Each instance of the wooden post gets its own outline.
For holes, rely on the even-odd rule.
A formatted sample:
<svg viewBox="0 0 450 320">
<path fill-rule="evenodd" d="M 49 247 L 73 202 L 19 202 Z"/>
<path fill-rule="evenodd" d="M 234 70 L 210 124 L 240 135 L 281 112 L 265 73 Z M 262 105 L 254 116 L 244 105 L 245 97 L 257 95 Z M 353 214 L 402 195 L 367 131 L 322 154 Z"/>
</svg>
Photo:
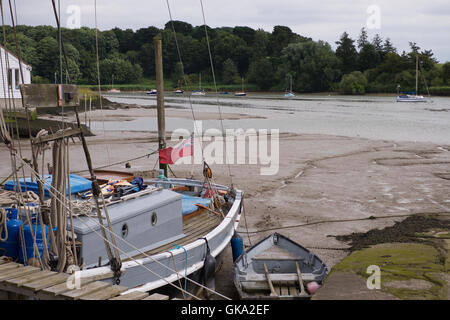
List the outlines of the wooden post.
<svg viewBox="0 0 450 320">
<path fill-rule="evenodd" d="M 157 95 L 157 110 L 158 128 L 158 132 L 159 150 L 166 148 L 165 134 L 166 136 L 165 127 L 165 118 L 164 95 L 164 86 L 163 71 L 162 48 L 162 43 L 161 36 L 159 35 L 154 38 L 155 54 L 156 77 Z M 167 178 L 167 164 L 160 164 L 160 169 L 164 169 L 164 174 Z"/>
<path fill-rule="evenodd" d="M 87 95 L 85 92 L 84 99 L 85 115 L 85 126 L 87 126 Z"/>
<path fill-rule="evenodd" d="M 90 96 L 89 103 L 89 128 L 91 131 L 91 120 L 92 104 L 92 96 Z"/>
</svg>

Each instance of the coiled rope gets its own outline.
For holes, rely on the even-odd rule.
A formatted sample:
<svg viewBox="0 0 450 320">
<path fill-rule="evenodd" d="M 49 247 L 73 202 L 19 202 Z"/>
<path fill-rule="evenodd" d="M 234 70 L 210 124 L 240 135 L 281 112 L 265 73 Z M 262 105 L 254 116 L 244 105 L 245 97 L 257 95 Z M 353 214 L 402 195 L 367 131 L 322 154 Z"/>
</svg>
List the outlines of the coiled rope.
<svg viewBox="0 0 450 320">
<path fill-rule="evenodd" d="M 5 209 L 1 208 L 0 209 L 0 241 L 3 242 L 7 241 L 8 237 L 7 218 L 7 212 Z M 4 229 L 5 236 L 2 236 L 3 232 Z"/>
</svg>

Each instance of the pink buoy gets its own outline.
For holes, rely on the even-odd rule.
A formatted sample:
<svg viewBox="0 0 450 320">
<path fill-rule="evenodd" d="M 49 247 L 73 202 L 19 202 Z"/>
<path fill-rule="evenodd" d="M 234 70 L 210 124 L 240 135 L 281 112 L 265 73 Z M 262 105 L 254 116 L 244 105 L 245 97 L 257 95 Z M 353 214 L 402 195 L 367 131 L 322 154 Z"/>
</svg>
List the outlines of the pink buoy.
<svg viewBox="0 0 450 320">
<path fill-rule="evenodd" d="M 306 287 L 307 290 L 310 295 L 314 295 L 321 286 L 317 282 L 313 281 L 314 282 L 309 282 Z"/>
</svg>

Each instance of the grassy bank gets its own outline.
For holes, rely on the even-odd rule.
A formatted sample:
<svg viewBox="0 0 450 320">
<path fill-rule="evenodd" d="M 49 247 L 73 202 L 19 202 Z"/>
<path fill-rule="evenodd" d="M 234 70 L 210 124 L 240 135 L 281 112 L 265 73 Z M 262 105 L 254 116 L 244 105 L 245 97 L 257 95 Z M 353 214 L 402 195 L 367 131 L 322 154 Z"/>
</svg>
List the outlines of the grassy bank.
<svg viewBox="0 0 450 320">
<path fill-rule="evenodd" d="M 446 279 L 449 269 L 449 227 L 450 222 L 447 216 L 413 216 L 384 229 L 376 229 L 362 234 L 356 233 L 338 238 L 344 241 L 350 241 L 352 253 L 332 268 L 332 272 L 349 272 L 354 273 L 367 279 L 370 275 L 367 271 L 367 267 L 375 265 L 381 268 L 381 290 L 401 299 L 420 299 L 443 300 L 448 299 L 448 286 Z"/>
</svg>

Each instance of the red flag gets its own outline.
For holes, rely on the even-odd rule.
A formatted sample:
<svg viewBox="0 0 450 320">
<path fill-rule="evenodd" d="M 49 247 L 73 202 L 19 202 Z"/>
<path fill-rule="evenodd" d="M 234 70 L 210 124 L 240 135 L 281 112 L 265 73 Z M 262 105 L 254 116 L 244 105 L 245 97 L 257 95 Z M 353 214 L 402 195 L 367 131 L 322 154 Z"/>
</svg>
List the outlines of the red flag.
<svg viewBox="0 0 450 320">
<path fill-rule="evenodd" d="M 163 164 L 173 164 L 179 159 L 185 157 L 192 156 L 193 154 L 193 148 L 192 137 L 188 138 L 190 139 L 184 140 L 179 144 L 177 146 L 159 150 L 160 159 L 160 163 Z"/>
<path fill-rule="evenodd" d="M 171 158 L 174 163 L 179 159 L 184 157 L 188 157 L 193 155 L 193 148 L 192 137 L 188 138 L 190 139 L 184 140 L 178 145 L 173 148 Z"/>
<path fill-rule="evenodd" d="M 171 147 L 168 148 L 159 150 L 160 164 L 174 164 L 174 162 L 172 160 L 172 152 L 173 148 Z"/>
</svg>

